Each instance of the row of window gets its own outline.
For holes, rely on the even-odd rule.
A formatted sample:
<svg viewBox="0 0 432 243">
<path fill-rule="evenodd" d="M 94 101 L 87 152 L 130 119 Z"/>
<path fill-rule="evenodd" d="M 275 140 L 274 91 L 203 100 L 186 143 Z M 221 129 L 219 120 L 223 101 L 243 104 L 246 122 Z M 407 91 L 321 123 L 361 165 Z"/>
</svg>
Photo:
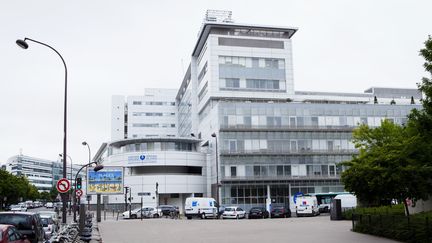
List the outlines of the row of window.
<svg viewBox="0 0 432 243">
<path fill-rule="evenodd" d="M 220 88 L 224 89 L 243 89 L 264 90 L 279 90 L 285 88 L 280 86 L 281 81 L 279 80 L 254 79 L 250 79 L 230 78 L 220 78 Z M 284 83 L 284 81 L 281 82 Z"/>
<path fill-rule="evenodd" d="M 144 143 L 130 144 L 119 147 L 121 148 L 110 146 L 109 149 L 109 155 L 121 153 L 131 152 L 160 151 L 196 151 L 196 147 L 195 144 L 186 143 L 178 142 L 146 142 Z"/>
<path fill-rule="evenodd" d="M 133 101 L 132 105 L 154 105 L 163 106 L 161 105 L 169 106 L 167 105 L 171 106 L 175 106 L 175 102 L 170 102 L 154 101 L 150 101 L 146 102 L 140 101 Z"/>
<path fill-rule="evenodd" d="M 326 116 L 331 117 L 335 116 L 337 117 L 341 116 L 346 117 L 352 116 L 361 117 L 369 117 L 373 116 L 384 117 L 406 117 L 412 108 L 421 108 L 414 106 L 400 106 L 378 105 L 361 105 L 333 104 L 335 105 L 321 104 L 293 103 L 267 103 L 245 102 L 226 102 L 219 105 L 221 115 L 262 115 L 280 117 L 296 116 L 297 117 L 308 117 L 315 116 L 319 117 Z"/>
<path fill-rule="evenodd" d="M 334 177 L 341 174 L 343 167 L 339 165 L 313 165 L 295 164 L 290 165 L 270 165 L 238 166 L 230 165 L 226 171 L 222 166 L 222 176 L 225 177 L 238 177 L 236 176 L 245 177 L 292 177 L 290 176 L 299 177 Z"/>
<path fill-rule="evenodd" d="M 404 124 L 408 121 L 406 117 L 369 117 L 347 116 L 335 116 L 305 117 L 301 116 L 297 117 L 285 116 L 276 116 L 254 115 L 226 115 L 221 117 L 221 127 L 235 127 L 242 126 L 247 128 L 284 127 L 313 127 L 336 126 L 345 126 L 352 127 L 357 126 L 360 124 L 366 124 L 370 126 L 379 126 L 383 120 L 388 120 L 397 124 Z"/>
<path fill-rule="evenodd" d="M 223 140 L 222 144 L 221 153 L 228 152 L 234 153 L 239 152 L 279 152 L 316 151 L 329 151 L 354 150 L 355 148 L 354 144 L 349 140 L 340 139 L 336 140 L 324 139 L 277 139 L 273 140 L 261 139 L 247 139 L 243 140 L 237 139 L 239 140 Z"/>
<path fill-rule="evenodd" d="M 134 127 L 143 127 L 160 128 L 167 128 L 171 127 L 174 128 L 175 126 L 175 124 L 159 123 L 135 123 L 131 125 Z"/>
<path fill-rule="evenodd" d="M 249 57 L 229 56 L 219 56 L 219 64 L 224 65 L 236 66 L 240 67 L 253 68 L 264 68 L 281 69 L 285 69 L 285 63 L 284 59 L 266 58 Z"/>
<path fill-rule="evenodd" d="M 286 165 L 291 164 L 316 164 L 314 165 L 323 164 L 335 164 L 339 163 L 343 161 L 347 161 L 352 159 L 352 155 L 325 155 L 290 155 L 264 156 L 260 155 L 250 156 L 221 156 L 221 164 L 224 165 L 242 164 L 255 165 L 270 164 L 275 165 L 282 164 Z"/>
<path fill-rule="evenodd" d="M 164 112 L 166 113 L 158 112 L 133 112 L 132 115 L 135 116 L 175 116 L 175 113 L 173 112 Z"/>
</svg>

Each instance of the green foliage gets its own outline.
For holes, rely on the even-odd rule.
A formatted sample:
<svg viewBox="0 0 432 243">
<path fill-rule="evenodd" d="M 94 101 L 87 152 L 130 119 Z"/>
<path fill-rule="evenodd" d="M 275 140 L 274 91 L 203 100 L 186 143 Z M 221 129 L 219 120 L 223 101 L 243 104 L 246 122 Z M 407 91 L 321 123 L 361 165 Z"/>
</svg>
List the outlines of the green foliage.
<svg viewBox="0 0 432 243">
<path fill-rule="evenodd" d="M 403 216 L 405 215 L 404 206 L 403 204 L 395 204 L 397 205 L 393 205 L 374 207 L 359 207 L 347 210 L 346 210 L 342 213 L 343 215 L 343 219 L 350 220 L 352 219 L 352 214 L 374 215 L 394 215 Z"/>
<path fill-rule="evenodd" d="M 425 77 L 418 86 L 424 97 L 421 102 L 423 106 L 421 110 L 414 109 L 408 117 L 408 122 L 406 126 L 400 126 L 388 121 L 384 121 L 381 126 L 373 129 L 364 124 L 353 132 L 353 142 L 360 152 L 353 159 L 342 164 L 349 167 L 342 175 L 342 180 L 347 190 L 356 194 L 361 203 L 371 206 L 387 204 L 393 199 L 402 200 L 406 198 L 427 199 L 432 193 L 432 79 Z M 420 55 L 425 58 L 424 68 L 432 75 L 432 38 L 429 36 L 424 49 L 420 50 Z"/>
<path fill-rule="evenodd" d="M 380 127 L 374 128 L 370 128 L 366 125 L 362 125 L 353 132 L 353 141 L 359 152 L 352 160 L 342 164 L 350 167 L 342 174 L 342 180 L 347 190 L 355 193 L 360 201 L 368 206 L 387 204 L 393 199 L 416 198 L 423 198 L 427 197 L 427 188 L 423 185 L 428 185 L 430 176 L 429 171 L 420 171 L 418 166 L 410 157 L 412 144 L 416 140 L 408 136 L 405 128 L 384 119 Z"/>
<path fill-rule="evenodd" d="M 0 170 L 0 201 L 2 204 L 5 203 L 8 205 L 16 203 L 20 201 L 20 199 L 25 200 L 34 200 L 39 199 L 40 195 L 36 187 L 30 184 L 27 179 L 23 176 L 15 176 L 4 170 Z"/>
<path fill-rule="evenodd" d="M 432 211 L 417 214 L 407 217 L 402 213 L 375 213 L 371 210 L 374 208 L 370 208 L 364 213 L 357 209 L 353 216 L 354 217 L 353 224 L 353 231 L 375 235 L 393 239 L 405 242 L 432 242 L 432 225 L 430 221 L 432 218 Z M 402 206 L 399 211 L 403 211 Z"/>
</svg>

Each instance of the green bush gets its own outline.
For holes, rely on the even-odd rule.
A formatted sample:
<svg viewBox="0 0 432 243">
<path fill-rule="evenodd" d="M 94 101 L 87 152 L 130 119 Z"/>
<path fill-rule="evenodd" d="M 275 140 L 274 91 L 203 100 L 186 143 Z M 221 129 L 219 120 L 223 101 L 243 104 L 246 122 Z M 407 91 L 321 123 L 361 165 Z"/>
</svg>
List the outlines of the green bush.
<svg viewBox="0 0 432 243">
<path fill-rule="evenodd" d="M 403 204 L 397 204 L 397 205 L 375 207 L 373 207 L 365 208 L 367 207 L 359 207 L 347 210 L 346 210 L 342 213 L 343 219 L 350 220 L 352 219 L 352 213 L 356 214 L 383 215 L 405 215 L 404 206 Z"/>
<path fill-rule="evenodd" d="M 408 217 L 404 215 L 403 206 L 387 208 L 385 207 L 373 208 L 361 208 L 351 211 L 350 215 L 354 217 L 353 224 L 353 231 L 363 233 L 380 236 L 406 242 L 432 242 L 432 217 L 432 211 L 424 213 L 415 214 Z"/>
</svg>

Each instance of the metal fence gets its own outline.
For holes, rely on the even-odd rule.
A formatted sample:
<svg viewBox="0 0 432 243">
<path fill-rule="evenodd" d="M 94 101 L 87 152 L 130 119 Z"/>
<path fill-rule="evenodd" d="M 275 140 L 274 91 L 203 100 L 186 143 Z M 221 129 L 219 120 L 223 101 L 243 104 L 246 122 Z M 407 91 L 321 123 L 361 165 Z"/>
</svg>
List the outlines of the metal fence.
<svg viewBox="0 0 432 243">
<path fill-rule="evenodd" d="M 420 215 L 413 216 L 378 214 L 352 214 L 352 230 L 356 232 L 365 233 L 384 237 L 394 239 L 405 242 L 432 242 L 432 228 L 430 222 L 430 218 L 427 216 L 418 216 Z"/>
</svg>

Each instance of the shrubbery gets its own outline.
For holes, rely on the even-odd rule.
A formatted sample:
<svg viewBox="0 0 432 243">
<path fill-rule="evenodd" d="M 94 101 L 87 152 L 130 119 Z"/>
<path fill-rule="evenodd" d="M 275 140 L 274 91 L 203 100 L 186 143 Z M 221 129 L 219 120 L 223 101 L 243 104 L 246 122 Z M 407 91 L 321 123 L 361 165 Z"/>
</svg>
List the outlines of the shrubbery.
<svg viewBox="0 0 432 243">
<path fill-rule="evenodd" d="M 345 211 L 344 214 L 345 219 L 349 219 L 353 220 L 353 231 L 363 233 L 375 235 L 406 242 L 432 242 L 432 216 L 432 211 L 428 212 L 405 216 L 404 211 L 404 205 L 395 205 L 393 206 L 387 206 L 372 208 L 361 208 Z"/>
</svg>

